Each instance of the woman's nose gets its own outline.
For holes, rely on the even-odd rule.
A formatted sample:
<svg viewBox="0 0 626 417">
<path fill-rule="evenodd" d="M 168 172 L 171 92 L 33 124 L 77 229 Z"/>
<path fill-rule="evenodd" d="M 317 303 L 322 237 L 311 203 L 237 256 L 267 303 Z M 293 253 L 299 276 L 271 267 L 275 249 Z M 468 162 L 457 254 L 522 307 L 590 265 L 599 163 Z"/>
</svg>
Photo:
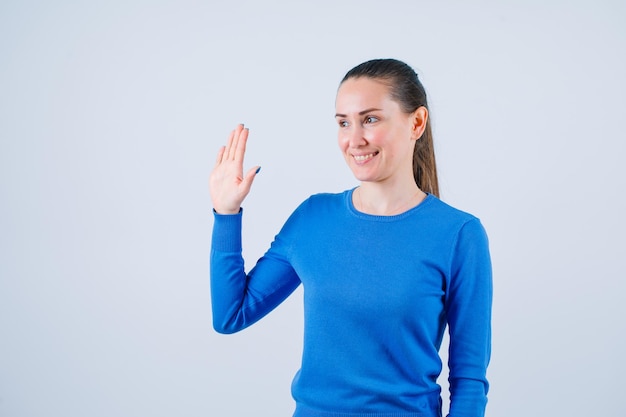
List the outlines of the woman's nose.
<svg viewBox="0 0 626 417">
<path fill-rule="evenodd" d="M 364 129 L 360 126 L 357 125 L 350 129 L 349 136 L 349 141 L 350 147 L 356 148 L 363 145 L 367 143 L 367 141 L 364 136 Z"/>
</svg>

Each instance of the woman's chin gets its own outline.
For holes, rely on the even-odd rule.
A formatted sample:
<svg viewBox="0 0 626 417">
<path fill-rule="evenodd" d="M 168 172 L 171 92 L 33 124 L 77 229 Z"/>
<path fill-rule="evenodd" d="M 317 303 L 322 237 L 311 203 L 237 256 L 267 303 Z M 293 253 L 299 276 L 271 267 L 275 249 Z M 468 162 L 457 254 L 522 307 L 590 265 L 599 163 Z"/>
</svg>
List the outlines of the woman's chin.
<svg viewBox="0 0 626 417">
<path fill-rule="evenodd" d="M 375 181 L 375 178 L 369 174 L 352 170 L 353 174 L 355 178 L 356 179 L 361 182 L 366 182 Z"/>
</svg>

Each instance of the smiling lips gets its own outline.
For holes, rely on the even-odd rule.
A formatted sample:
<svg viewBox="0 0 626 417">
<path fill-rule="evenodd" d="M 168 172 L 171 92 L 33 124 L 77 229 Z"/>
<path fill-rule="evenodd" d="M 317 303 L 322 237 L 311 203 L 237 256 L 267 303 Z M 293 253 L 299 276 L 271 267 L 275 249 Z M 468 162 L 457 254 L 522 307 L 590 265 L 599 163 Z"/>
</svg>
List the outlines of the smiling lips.
<svg viewBox="0 0 626 417">
<path fill-rule="evenodd" d="M 366 162 L 370 160 L 379 153 L 377 152 L 375 152 L 373 153 L 361 155 L 353 155 L 354 160 L 359 164 L 365 163 Z"/>
</svg>

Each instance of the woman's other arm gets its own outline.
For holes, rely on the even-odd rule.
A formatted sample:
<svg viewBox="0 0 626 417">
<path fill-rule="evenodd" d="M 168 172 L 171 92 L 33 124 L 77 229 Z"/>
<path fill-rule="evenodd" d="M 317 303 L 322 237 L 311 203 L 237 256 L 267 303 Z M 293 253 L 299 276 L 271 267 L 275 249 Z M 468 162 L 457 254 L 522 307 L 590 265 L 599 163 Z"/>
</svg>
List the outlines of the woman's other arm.
<svg viewBox="0 0 626 417">
<path fill-rule="evenodd" d="M 453 251 L 451 275 L 446 302 L 446 310 L 450 336 L 449 359 L 449 376 L 451 400 L 449 417 L 483 417 L 487 401 L 488 384 L 486 373 L 491 351 L 492 271 L 487 236 L 478 219 L 473 219 L 464 224 L 458 235 Z"/>
</svg>

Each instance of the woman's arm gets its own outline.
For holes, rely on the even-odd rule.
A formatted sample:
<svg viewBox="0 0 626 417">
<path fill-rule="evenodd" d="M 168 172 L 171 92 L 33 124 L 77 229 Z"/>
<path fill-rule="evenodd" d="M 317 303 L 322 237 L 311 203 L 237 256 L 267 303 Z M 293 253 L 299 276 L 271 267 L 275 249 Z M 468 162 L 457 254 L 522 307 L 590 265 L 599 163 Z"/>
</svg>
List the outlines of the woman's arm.
<svg viewBox="0 0 626 417">
<path fill-rule="evenodd" d="M 241 253 L 241 228 L 242 212 L 234 215 L 225 215 L 215 214 L 210 262 L 211 288 L 213 323 L 215 330 L 221 333 L 234 333 L 251 325 L 269 313 L 293 292 L 300 283 L 299 278 L 287 259 L 290 238 L 285 237 L 287 226 L 276 237 L 271 247 L 250 272 L 246 274 Z"/>
<path fill-rule="evenodd" d="M 491 345 L 492 271 L 487 236 L 478 219 L 473 219 L 464 224 L 460 231 L 453 250 L 450 279 L 446 300 L 446 311 L 450 336 L 449 359 L 449 376 L 451 400 L 449 417 L 484 417 L 489 385 L 485 375 L 490 358 Z"/>
<path fill-rule="evenodd" d="M 214 209 L 214 221 L 210 261 L 211 291 L 214 329 L 221 333 L 232 333 L 247 327 L 267 314 L 293 292 L 300 282 L 298 277 L 287 259 L 289 237 L 285 239 L 285 229 L 277 236 L 270 249 L 250 272 L 246 275 L 242 256 L 241 227 L 242 213 L 241 204 L 249 192 L 259 167 L 252 168 L 243 176 L 243 163 L 249 130 L 240 125 L 231 132 L 227 145 L 220 149 L 215 166 L 210 177 L 210 191 Z"/>
</svg>

